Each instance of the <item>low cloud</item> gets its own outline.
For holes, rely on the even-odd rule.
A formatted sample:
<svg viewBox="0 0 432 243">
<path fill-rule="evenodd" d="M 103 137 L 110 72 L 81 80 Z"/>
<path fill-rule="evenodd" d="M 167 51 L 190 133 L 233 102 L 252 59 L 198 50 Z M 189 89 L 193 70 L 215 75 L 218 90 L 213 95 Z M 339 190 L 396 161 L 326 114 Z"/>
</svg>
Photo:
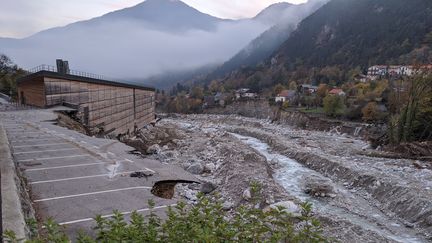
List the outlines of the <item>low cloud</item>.
<svg viewBox="0 0 432 243">
<path fill-rule="evenodd" d="M 186 70 L 210 64 L 221 63 L 229 58 L 246 45 L 254 38 L 269 27 L 255 21 L 246 20 L 237 22 L 227 22 L 219 24 L 217 30 L 212 32 L 193 30 L 181 33 L 172 33 L 147 29 L 141 23 L 129 22 L 119 22 L 100 25 L 74 26 L 41 33 L 32 37 L 7 44 L 2 43 L 0 51 L 10 55 L 18 65 L 29 68 L 42 64 L 54 64 L 56 57 L 69 60 L 71 68 L 91 72 L 98 73 L 117 78 L 143 78 L 160 74 L 166 71 Z"/>
</svg>

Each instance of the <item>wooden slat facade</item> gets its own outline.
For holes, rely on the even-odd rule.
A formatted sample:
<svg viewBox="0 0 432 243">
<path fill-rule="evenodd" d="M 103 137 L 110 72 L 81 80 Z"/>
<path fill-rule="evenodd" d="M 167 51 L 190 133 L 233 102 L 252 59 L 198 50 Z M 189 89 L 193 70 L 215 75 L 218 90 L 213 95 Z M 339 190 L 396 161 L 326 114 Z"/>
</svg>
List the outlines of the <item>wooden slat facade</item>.
<svg viewBox="0 0 432 243">
<path fill-rule="evenodd" d="M 27 104 L 42 107 L 48 107 L 67 103 L 78 107 L 77 117 L 80 118 L 81 122 L 91 129 L 96 128 L 102 128 L 105 132 L 118 134 L 133 131 L 134 127 L 141 128 L 153 121 L 155 116 L 155 91 L 151 89 L 142 89 L 134 87 L 123 87 L 120 85 L 113 85 L 102 83 L 93 83 L 76 80 L 53 77 L 43 77 L 43 80 L 29 80 L 18 83 L 19 90 L 23 90 Z"/>
</svg>

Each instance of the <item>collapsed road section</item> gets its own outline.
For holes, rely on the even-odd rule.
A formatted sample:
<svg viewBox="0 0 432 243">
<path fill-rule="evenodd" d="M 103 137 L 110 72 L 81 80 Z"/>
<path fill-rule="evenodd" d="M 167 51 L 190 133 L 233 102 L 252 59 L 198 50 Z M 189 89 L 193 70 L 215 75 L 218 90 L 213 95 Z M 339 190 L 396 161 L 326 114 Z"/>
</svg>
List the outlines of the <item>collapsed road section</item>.
<svg viewBox="0 0 432 243">
<path fill-rule="evenodd" d="M 73 237 L 81 230 L 90 230 L 94 225 L 94 218 L 97 214 L 108 218 L 116 209 L 128 216 L 133 210 L 144 213 L 149 210 L 147 201 L 151 199 L 155 202 L 155 209 L 163 212 L 168 207 L 176 204 L 176 200 L 160 198 L 152 194 L 153 185 L 160 181 L 197 181 L 194 177 L 180 168 L 172 165 L 164 165 L 157 161 L 143 158 L 128 152 L 134 149 L 114 140 L 90 137 L 45 121 L 55 120 L 55 114 L 48 110 L 31 110 L 27 111 L 5 112 L 0 113 L 1 126 L 6 132 L 8 141 L 20 180 L 28 193 L 17 193 L 20 195 L 23 214 L 28 218 L 35 217 L 40 224 L 51 218 L 66 228 L 66 232 Z M 146 174 L 145 178 L 133 176 L 137 174 Z"/>
</svg>

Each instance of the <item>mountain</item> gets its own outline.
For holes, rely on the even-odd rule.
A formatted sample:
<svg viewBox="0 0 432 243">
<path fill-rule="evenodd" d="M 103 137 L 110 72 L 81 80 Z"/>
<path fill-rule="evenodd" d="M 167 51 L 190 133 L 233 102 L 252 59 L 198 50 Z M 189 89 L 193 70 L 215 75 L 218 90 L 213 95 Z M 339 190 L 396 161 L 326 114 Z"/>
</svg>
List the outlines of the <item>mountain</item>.
<svg viewBox="0 0 432 243">
<path fill-rule="evenodd" d="M 189 30 L 197 30 L 212 31 L 216 30 L 218 24 L 229 20 L 225 20 L 202 13 L 179 0 L 146 0 L 138 5 L 112 12 L 96 18 L 86 21 L 79 22 L 72 25 L 79 25 L 79 26 L 103 24 L 117 22 L 130 22 L 141 25 L 146 28 L 174 32 L 181 32 Z"/>
<path fill-rule="evenodd" d="M 366 67 L 373 64 L 399 63 L 401 56 L 406 55 L 415 50 L 423 47 L 425 38 L 432 30 L 432 0 L 333 0 L 301 22 L 297 29 L 275 54 L 279 62 L 285 63 L 287 67 L 295 68 L 296 66 L 311 67 L 320 67 L 337 65 L 341 67 L 350 68 L 357 66 Z"/>
<path fill-rule="evenodd" d="M 275 23 L 276 24 L 253 40 L 244 48 L 210 75 L 209 78 L 213 79 L 221 76 L 243 66 L 248 66 L 253 67 L 269 58 L 273 52 L 279 48 L 283 42 L 287 40 L 290 35 L 300 21 L 315 11 L 327 2 L 326 0 L 310 0 L 308 3 L 296 5 L 285 3 L 278 3 L 270 6 L 257 15 L 254 19 L 264 22 Z"/>
<path fill-rule="evenodd" d="M 110 77 L 135 80 L 142 79 L 169 72 L 190 70 L 223 63 L 260 34 L 272 26 L 259 19 L 227 20 L 218 18 L 202 13 L 180 1 L 172 0 L 148 0 L 133 7 L 120 10 L 97 17 L 89 20 L 77 22 L 66 26 L 49 29 L 23 39 L 7 40 L 0 40 L 0 52 L 7 54 L 19 65 L 25 68 L 30 68 L 42 64 L 54 64 L 54 60 L 58 58 L 69 60 L 71 68 L 94 73 L 100 73 Z"/>
<path fill-rule="evenodd" d="M 258 21 L 272 25 L 279 22 L 281 18 L 284 14 L 287 9 L 297 5 L 292 4 L 284 2 L 280 2 L 282 3 L 277 3 L 273 4 L 266 8 L 256 15 L 253 19 L 257 20 Z"/>
</svg>

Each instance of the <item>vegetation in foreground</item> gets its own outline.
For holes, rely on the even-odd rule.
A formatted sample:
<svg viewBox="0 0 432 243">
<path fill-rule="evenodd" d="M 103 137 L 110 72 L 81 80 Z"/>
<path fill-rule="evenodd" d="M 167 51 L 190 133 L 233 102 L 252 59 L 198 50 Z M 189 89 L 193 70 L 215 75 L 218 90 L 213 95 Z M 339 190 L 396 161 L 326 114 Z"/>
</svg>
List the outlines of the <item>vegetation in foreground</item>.
<svg viewBox="0 0 432 243">
<path fill-rule="evenodd" d="M 323 237 L 320 222 L 311 215 L 312 206 L 308 203 L 303 203 L 301 216 L 295 217 L 286 211 L 283 207 L 271 208 L 263 210 L 258 207 L 260 199 L 260 190 L 258 184 L 252 183 L 251 187 L 252 197 L 249 204 L 241 206 L 233 212 L 225 211 L 220 200 L 201 195 L 196 205 L 188 205 L 182 202 L 176 206 L 167 210 L 167 218 L 164 220 L 154 213 L 154 202 L 149 202 L 150 210 L 149 214 L 145 216 L 136 212 L 131 213 L 130 220 L 126 220 L 124 215 L 117 211 L 114 212 L 114 216 L 109 219 L 98 215 L 95 219 L 97 224 L 92 234 L 80 233 L 77 242 L 82 243 L 107 242 L 288 242 L 292 243 L 299 242 L 311 243 L 328 241 Z M 37 243 L 54 242 L 52 243 L 70 242 L 68 236 L 63 232 L 63 228 L 49 219 L 45 224 L 44 233 L 36 234 L 29 240 L 24 241 L 16 238 L 15 234 L 11 231 L 5 232 L 5 241 L 13 243 L 18 242 Z"/>
</svg>

